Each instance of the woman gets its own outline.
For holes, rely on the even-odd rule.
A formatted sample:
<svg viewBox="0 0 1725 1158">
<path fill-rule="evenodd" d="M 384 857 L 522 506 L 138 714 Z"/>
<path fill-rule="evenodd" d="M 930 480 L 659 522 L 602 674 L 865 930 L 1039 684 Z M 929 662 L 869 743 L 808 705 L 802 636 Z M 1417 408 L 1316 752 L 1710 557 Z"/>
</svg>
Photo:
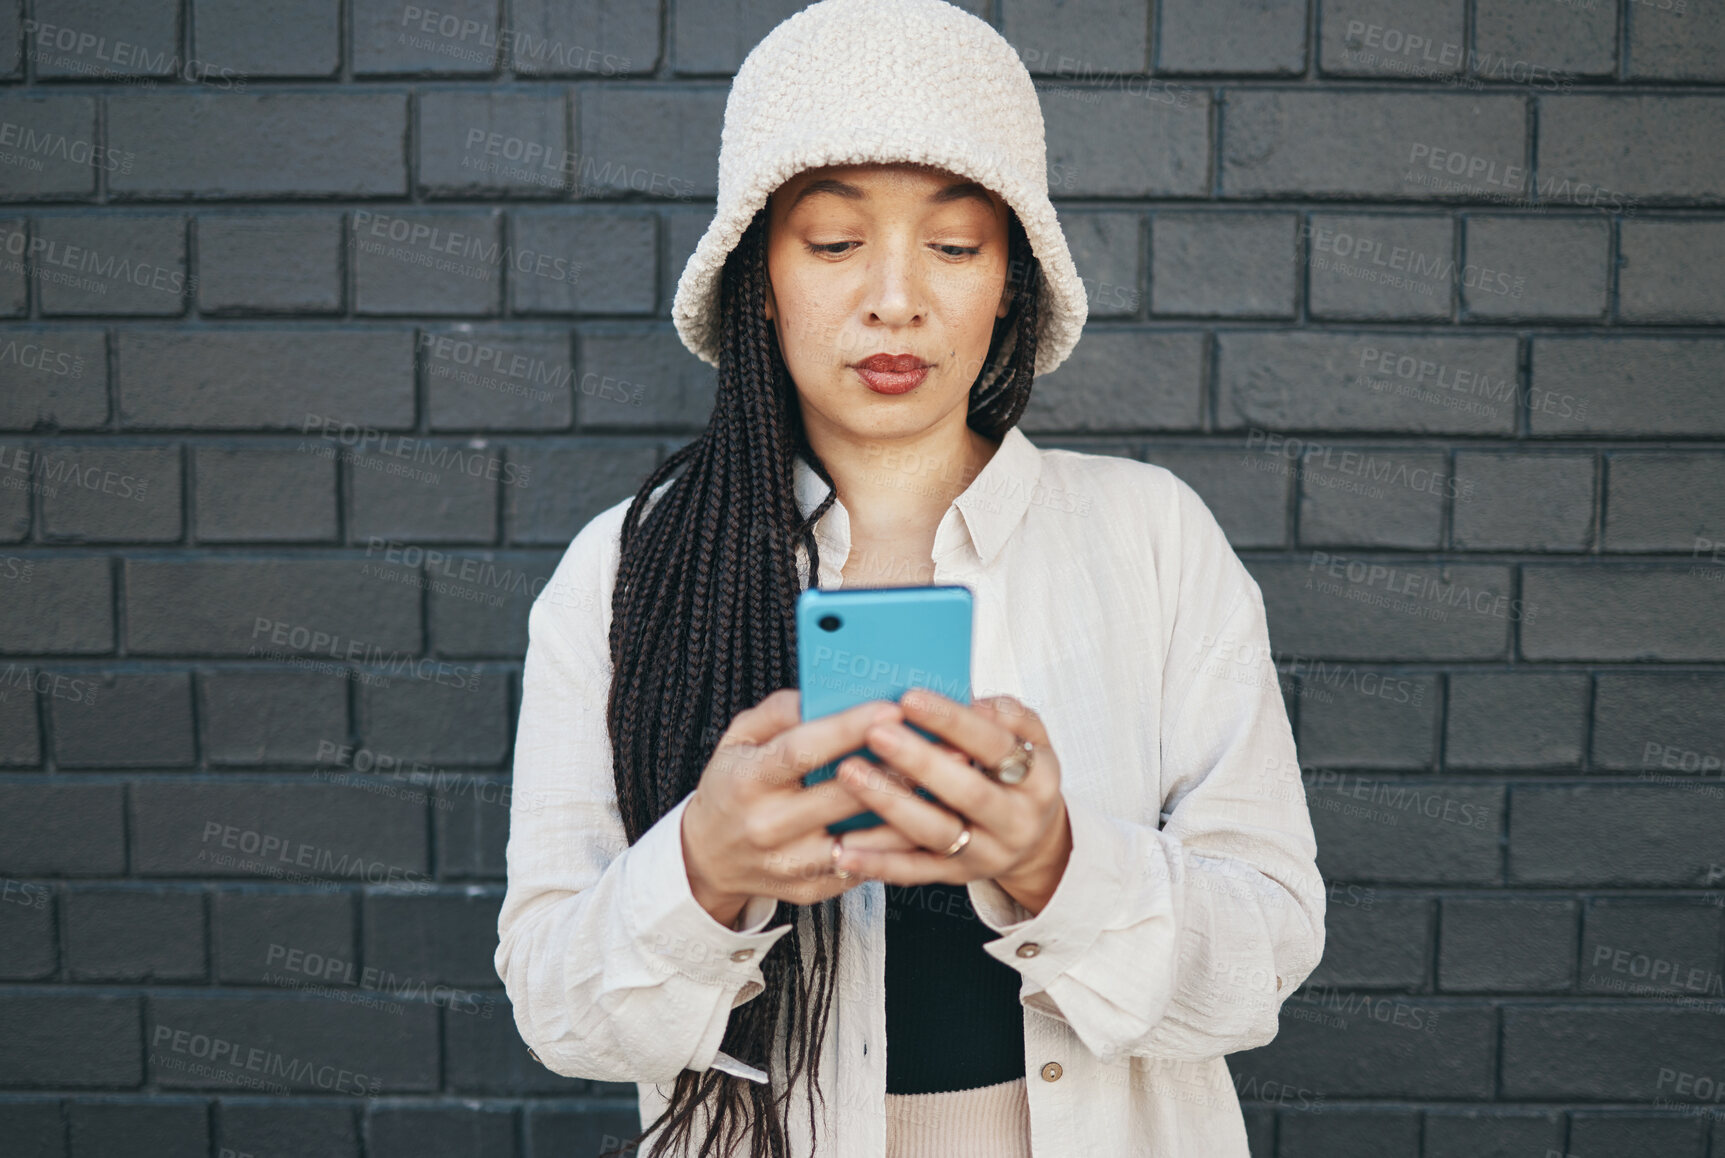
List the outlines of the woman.
<svg viewBox="0 0 1725 1158">
<path fill-rule="evenodd" d="M 1037 448 L 1016 428 L 1034 378 L 1064 361 L 1086 320 L 1085 297 L 1048 196 L 1043 126 L 1034 86 L 1015 53 L 989 25 L 939 0 L 824 0 L 781 23 L 741 65 L 727 102 L 716 214 L 681 277 L 672 314 L 687 346 L 719 369 L 709 427 L 577 535 L 530 619 L 498 967 L 533 1055 L 560 1074 L 639 1084 L 644 1155 L 1246 1156 L 1244 1125 L 1222 1055 L 1269 1041 L 1280 1004 L 1322 956 L 1323 888 L 1258 589 L 1193 491 L 1163 469 L 1127 459 Z M 799 724 L 792 606 L 810 582 L 826 587 L 964 582 L 976 595 L 973 704 L 917 693 Z M 833 781 L 803 789 L 801 774 L 865 743 L 880 766 L 852 758 Z M 868 808 L 886 823 L 834 838 L 825 826 Z"/>
</svg>

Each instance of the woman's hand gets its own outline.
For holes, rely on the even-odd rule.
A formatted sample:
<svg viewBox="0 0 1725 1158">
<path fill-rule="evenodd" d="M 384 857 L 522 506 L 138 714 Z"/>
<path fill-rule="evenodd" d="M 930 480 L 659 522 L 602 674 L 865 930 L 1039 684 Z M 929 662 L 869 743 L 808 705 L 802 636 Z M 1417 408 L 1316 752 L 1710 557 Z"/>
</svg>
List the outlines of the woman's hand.
<svg viewBox="0 0 1725 1158">
<path fill-rule="evenodd" d="M 683 854 L 693 896 L 716 920 L 729 927 L 752 896 L 769 896 L 800 905 L 814 904 L 863 883 L 860 875 L 836 877 L 832 851 L 834 839 L 825 826 L 869 808 L 837 777 L 805 788 L 801 777 L 844 753 L 863 746 L 864 733 L 878 720 L 902 720 L 904 712 L 890 700 L 870 701 L 817 720 L 800 723 L 800 693 L 784 687 L 736 715 L 715 748 L 681 820 Z M 850 847 L 880 850 L 907 850 L 917 847 L 909 838 L 885 824 L 876 828 L 844 834 Z M 869 765 L 862 757 L 852 757 L 842 765 Z"/>
<path fill-rule="evenodd" d="M 867 727 L 864 739 L 889 769 L 869 768 L 865 761 L 848 761 L 837 778 L 864 804 L 919 847 L 916 851 L 862 849 L 847 832 L 839 868 L 899 885 L 991 879 L 1034 915 L 1049 902 L 1064 873 L 1071 849 L 1071 833 L 1060 785 L 1060 767 L 1043 724 L 1033 711 L 1009 695 L 987 698 L 968 706 L 926 689 L 912 689 L 899 698 L 905 719 L 946 741 L 933 744 L 902 722 L 888 721 Z M 1030 772 L 1017 785 L 1003 785 L 969 763 L 971 759 L 991 769 L 1007 756 L 1022 737 L 1035 746 Z M 942 856 L 967 822 L 973 835 L 966 846 L 951 857 Z M 933 792 L 946 808 L 915 795 L 894 773 Z"/>
</svg>

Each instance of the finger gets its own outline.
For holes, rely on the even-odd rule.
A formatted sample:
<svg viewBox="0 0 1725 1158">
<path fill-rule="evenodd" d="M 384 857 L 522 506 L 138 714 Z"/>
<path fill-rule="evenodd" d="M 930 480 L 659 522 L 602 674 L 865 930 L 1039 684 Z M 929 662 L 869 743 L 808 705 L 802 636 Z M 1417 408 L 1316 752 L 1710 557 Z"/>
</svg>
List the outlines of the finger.
<svg viewBox="0 0 1725 1158">
<path fill-rule="evenodd" d="M 903 719 L 903 710 L 889 700 L 870 700 L 818 719 L 790 725 L 765 740 L 748 742 L 733 751 L 739 773 L 760 781 L 764 789 L 802 787 L 797 783 L 806 773 L 864 746 L 863 734 L 874 721 Z M 783 723 L 785 707 L 782 700 L 771 718 Z M 775 692 L 750 712 L 762 708 L 781 692 Z"/>
<path fill-rule="evenodd" d="M 976 700 L 972 706 L 987 718 L 1000 723 L 1018 736 L 1029 740 L 1035 745 L 1045 747 L 1050 746 L 1050 740 L 1044 723 L 1038 713 L 1014 697 L 1007 695 L 1000 695 Z"/>
<path fill-rule="evenodd" d="M 979 877 L 974 869 L 962 863 L 970 852 L 969 847 L 953 859 L 925 851 L 874 851 L 845 849 L 839 861 L 839 867 L 855 876 L 897 885 L 911 885 L 935 882 L 962 884 Z"/>
<path fill-rule="evenodd" d="M 947 807 L 1001 834 L 1009 832 L 1017 802 L 1007 797 L 1007 790 L 964 759 L 943 751 L 903 722 L 872 726 L 865 735 L 870 748 L 895 768 L 939 798 Z M 860 789 L 878 787 L 864 779 L 853 782 L 860 798 L 872 804 L 873 797 Z M 931 816 L 921 812 L 924 829 L 906 829 L 916 836 L 923 835 Z M 945 827 L 950 840 L 951 825 Z"/>
<path fill-rule="evenodd" d="M 731 743 L 761 744 L 800 722 L 800 693 L 798 689 L 787 687 L 775 690 L 755 705 L 736 714 L 720 739 L 720 745 Z"/>
<path fill-rule="evenodd" d="M 850 830 L 839 835 L 843 848 L 873 851 L 913 851 L 922 846 L 887 822 L 871 828 Z"/>
<path fill-rule="evenodd" d="M 826 826 L 869 810 L 842 778 L 834 777 L 803 788 L 767 795 L 754 801 L 749 821 L 752 839 L 759 848 L 780 848 Z M 861 757 L 852 757 L 843 763 L 869 764 Z"/>
<path fill-rule="evenodd" d="M 966 850 L 974 865 L 1006 865 L 1010 859 L 1003 855 L 1003 843 L 982 825 L 971 821 L 940 804 L 930 802 L 919 796 L 874 787 L 867 776 L 853 776 L 848 769 L 841 776 L 859 799 L 894 827 L 912 839 L 917 847 L 925 851 L 944 852 L 966 826 L 972 834 Z M 965 771 L 977 777 L 975 770 L 966 767 Z"/>
<path fill-rule="evenodd" d="M 899 699 L 908 722 L 926 729 L 985 766 L 992 768 L 1008 756 L 1017 744 L 1020 731 L 1014 724 L 1022 725 L 1028 717 L 1012 714 L 1016 702 L 1007 697 L 998 697 L 971 705 L 963 704 L 928 689 L 917 688 L 908 691 Z"/>
</svg>

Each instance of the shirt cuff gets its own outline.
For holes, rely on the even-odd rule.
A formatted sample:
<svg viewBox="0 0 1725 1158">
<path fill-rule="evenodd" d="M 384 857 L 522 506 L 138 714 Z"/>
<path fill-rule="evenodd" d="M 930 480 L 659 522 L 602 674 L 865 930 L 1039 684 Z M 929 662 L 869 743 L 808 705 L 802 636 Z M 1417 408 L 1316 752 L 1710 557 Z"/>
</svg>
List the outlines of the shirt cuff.
<svg viewBox="0 0 1725 1158">
<path fill-rule="evenodd" d="M 732 1006 L 752 998 L 765 987 L 759 963 L 774 944 L 793 929 L 792 922 L 769 930 L 763 928 L 776 909 L 777 902 L 771 897 L 752 897 L 744 907 L 745 924 L 741 930 L 728 928 L 707 912 L 693 896 L 683 852 L 681 822 L 692 793 L 661 817 L 629 850 L 625 881 L 625 920 L 643 956 L 657 967 L 705 984 L 738 990 Z"/>
<path fill-rule="evenodd" d="M 1130 841 L 1108 817 L 1089 804 L 1066 798 L 1073 845 L 1063 875 L 1047 904 L 1034 916 L 993 881 L 971 881 L 967 889 L 980 919 L 1002 936 L 981 946 L 990 956 L 1018 970 L 1034 990 L 1046 989 L 1052 981 L 1081 961 L 1104 928 L 1120 923 L 1112 918 L 1132 887 L 1125 876 L 1131 870 L 1132 852 Z"/>
</svg>

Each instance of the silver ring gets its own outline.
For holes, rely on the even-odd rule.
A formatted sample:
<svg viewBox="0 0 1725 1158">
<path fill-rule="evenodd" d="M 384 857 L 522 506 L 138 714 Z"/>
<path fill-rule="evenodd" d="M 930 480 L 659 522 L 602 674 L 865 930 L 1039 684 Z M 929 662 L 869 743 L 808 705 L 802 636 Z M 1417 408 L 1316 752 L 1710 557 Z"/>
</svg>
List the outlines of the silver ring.
<svg viewBox="0 0 1725 1158">
<path fill-rule="evenodd" d="M 838 880 L 850 880 L 853 874 L 838 867 L 838 862 L 842 852 L 842 836 L 834 836 L 830 852 L 832 864 L 832 873 Z"/>
<path fill-rule="evenodd" d="M 993 768 L 994 778 L 1002 784 L 1014 785 L 1023 781 L 1031 768 L 1035 747 L 1031 740 L 1019 738 L 1014 749 Z"/>
</svg>

